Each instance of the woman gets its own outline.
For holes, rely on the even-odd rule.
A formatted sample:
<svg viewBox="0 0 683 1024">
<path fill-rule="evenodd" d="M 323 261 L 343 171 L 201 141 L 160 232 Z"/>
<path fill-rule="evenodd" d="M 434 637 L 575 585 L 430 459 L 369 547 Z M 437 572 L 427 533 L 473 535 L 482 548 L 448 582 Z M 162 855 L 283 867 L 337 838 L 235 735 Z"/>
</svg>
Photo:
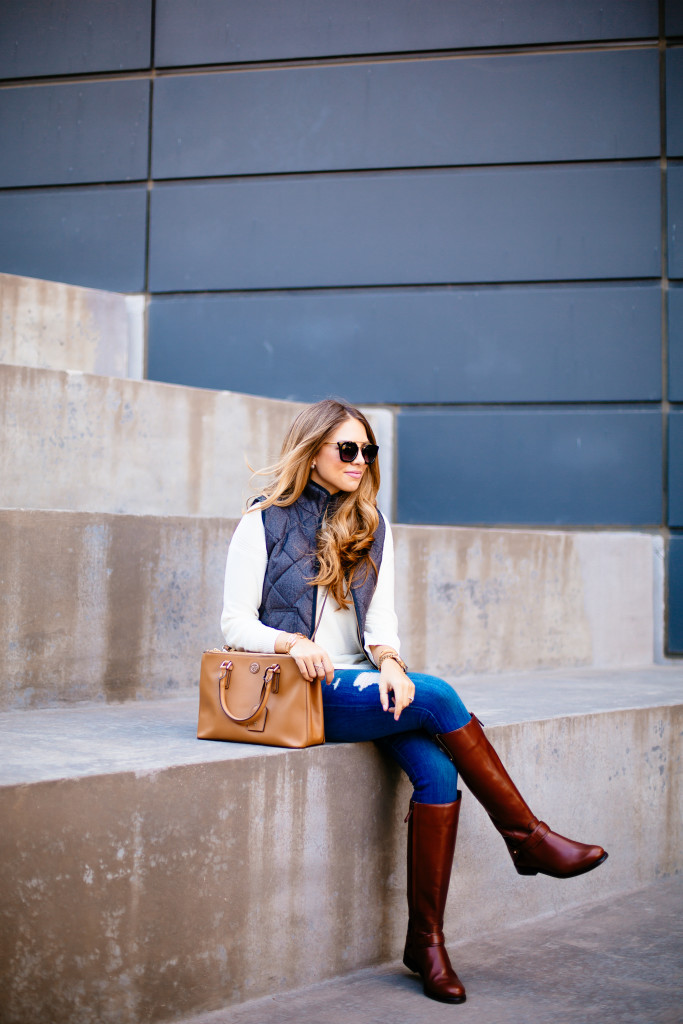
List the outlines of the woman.
<svg viewBox="0 0 683 1024">
<path fill-rule="evenodd" d="M 426 996 L 446 1003 L 465 1002 L 465 989 L 451 965 L 444 943 L 443 918 L 455 845 L 460 803 L 458 772 L 487 811 L 505 841 L 518 873 L 566 878 L 592 870 L 608 857 L 603 849 L 564 839 L 535 818 L 506 772 L 476 718 L 468 713 L 453 688 L 441 679 L 409 671 L 400 657 L 393 593 L 394 562 L 391 529 L 375 505 L 380 479 L 375 436 L 364 414 L 342 401 L 325 400 L 304 410 L 293 423 L 285 439 L 279 461 L 270 471 L 275 480 L 240 521 L 231 543 L 227 561 L 222 628 L 227 644 L 240 649 L 292 654 L 305 680 L 322 679 L 326 740 L 341 742 L 374 740 L 404 769 L 414 786 L 408 825 L 408 927 L 403 963 L 421 976 Z"/>
</svg>

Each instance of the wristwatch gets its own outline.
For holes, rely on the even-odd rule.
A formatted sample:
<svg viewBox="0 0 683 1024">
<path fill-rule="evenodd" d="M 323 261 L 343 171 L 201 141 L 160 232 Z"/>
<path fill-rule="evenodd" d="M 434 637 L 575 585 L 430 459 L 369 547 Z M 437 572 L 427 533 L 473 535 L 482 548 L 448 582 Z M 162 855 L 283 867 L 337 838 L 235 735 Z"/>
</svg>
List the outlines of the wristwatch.
<svg viewBox="0 0 683 1024">
<path fill-rule="evenodd" d="M 380 669 L 384 661 L 388 659 L 395 660 L 406 674 L 408 671 L 408 666 L 395 651 L 385 651 L 379 657 L 377 665 L 378 669 Z"/>
</svg>

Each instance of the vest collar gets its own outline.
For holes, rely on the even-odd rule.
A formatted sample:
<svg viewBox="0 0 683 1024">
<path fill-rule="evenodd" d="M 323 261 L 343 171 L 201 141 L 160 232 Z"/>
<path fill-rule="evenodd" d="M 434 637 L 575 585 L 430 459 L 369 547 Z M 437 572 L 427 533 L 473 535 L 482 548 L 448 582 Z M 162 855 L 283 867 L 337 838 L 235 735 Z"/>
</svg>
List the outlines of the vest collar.
<svg viewBox="0 0 683 1024">
<path fill-rule="evenodd" d="M 321 516 L 329 509 L 333 513 L 343 496 L 343 492 L 338 492 L 333 494 L 310 478 L 305 487 L 299 500 L 303 499 L 311 511 L 315 511 Z"/>
</svg>

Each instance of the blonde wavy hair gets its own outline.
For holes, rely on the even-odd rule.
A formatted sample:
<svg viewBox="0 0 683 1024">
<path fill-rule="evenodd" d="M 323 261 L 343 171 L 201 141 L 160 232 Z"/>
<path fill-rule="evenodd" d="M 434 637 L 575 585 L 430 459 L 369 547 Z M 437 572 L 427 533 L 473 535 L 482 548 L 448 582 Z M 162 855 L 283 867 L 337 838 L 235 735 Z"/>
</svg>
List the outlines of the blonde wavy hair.
<svg viewBox="0 0 683 1024">
<path fill-rule="evenodd" d="M 364 472 L 359 486 L 353 493 L 340 492 L 331 514 L 326 516 L 318 533 L 316 552 L 320 569 L 310 585 L 326 586 L 342 608 L 350 605 L 349 587 L 359 577 L 363 583 L 370 571 L 378 573 L 369 551 L 379 522 L 376 499 L 380 484 L 379 464 L 376 459 Z M 364 426 L 370 443 L 376 444 L 375 434 L 363 413 L 342 399 L 325 399 L 303 410 L 295 419 L 286 434 L 278 461 L 253 475 L 273 477 L 273 481 L 263 489 L 255 507 L 259 510 L 272 506 L 285 507 L 294 503 L 300 496 L 309 480 L 312 462 L 331 433 L 348 418 L 356 419 Z"/>
</svg>

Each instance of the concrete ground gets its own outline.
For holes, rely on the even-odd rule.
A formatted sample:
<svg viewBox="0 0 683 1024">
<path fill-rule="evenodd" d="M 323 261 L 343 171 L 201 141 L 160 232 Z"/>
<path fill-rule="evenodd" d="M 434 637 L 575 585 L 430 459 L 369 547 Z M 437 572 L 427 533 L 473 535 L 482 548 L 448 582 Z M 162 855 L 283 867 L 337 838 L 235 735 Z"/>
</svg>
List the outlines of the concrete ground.
<svg viewBox="0 0 683 1024">
<path fill-rule="evenodd" d="M 183 1024 L 422 1024 L 594 1024 L 679 1024 L 683 1022 L 683 875 L 659 881 L 636 892 L 522 926 L 451 948 L 452 960 L 468 990 L 467 1003 L 447 1006 L 424 998 L 418 980 L 399 963 L 364 970 L 331 982 L 187 1019 Z"/>
</svg>

